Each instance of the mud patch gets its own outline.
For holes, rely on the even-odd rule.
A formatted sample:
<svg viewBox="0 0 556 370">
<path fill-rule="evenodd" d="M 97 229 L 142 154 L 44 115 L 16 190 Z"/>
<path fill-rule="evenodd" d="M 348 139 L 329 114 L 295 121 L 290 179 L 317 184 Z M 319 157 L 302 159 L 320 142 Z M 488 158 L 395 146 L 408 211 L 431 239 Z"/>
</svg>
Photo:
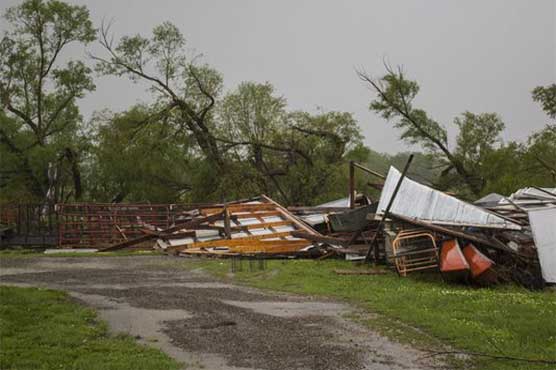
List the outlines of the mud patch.
<svg viewBox="0 0 556 370">
<path fill-rule="evenodd" d="M 193 359 L 189 356 L 177 346 L 173 345 L 171 340 L 161 329 L 165 321 L 186 319 L 192 317 L 192 314 L 184 310 L 168 310 L 139 308 L 131 306 L 127 303 L 121 300 L 111 299 L 101 295 L 91 295 L 71 292 L 70 295 L 80 301 L 96 309 L 101 319 L 108 322 L 111 333 L 123 333 L 128 334 L 134 337 L 144 344 L 155 347 L 167 353 L 177 360 L 185 364 Z"/>
<path fill-rule="evenodd" d="M 243 301 L 239 301 L 223 300 L 222 302 L 229 305 L 249 309 L 259 313 L 279 317 L 319 316 L 340 316 L 340 315 L 348 312 L 347 306 L 343 304 L 327 302 L 312 301 L 306 302 L 271 301 L 253 301 L 249 302 Z"/>
</svg>

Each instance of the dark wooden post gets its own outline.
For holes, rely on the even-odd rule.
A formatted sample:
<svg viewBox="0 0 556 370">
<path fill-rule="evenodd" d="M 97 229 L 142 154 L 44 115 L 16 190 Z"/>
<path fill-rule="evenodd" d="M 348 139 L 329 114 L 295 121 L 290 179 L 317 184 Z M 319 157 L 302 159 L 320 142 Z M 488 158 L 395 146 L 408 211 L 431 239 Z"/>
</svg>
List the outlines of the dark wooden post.
<svg viewBox="0 0 556 370">
<path fill-rule="evenodd" d="M 227 239 L 231 239 L 231 232 L 230 219 L 230 215 L 229 210 L 227 204 L 225 204 L 224 207 L 224 227 L 225 235 Z"/>
</svg>

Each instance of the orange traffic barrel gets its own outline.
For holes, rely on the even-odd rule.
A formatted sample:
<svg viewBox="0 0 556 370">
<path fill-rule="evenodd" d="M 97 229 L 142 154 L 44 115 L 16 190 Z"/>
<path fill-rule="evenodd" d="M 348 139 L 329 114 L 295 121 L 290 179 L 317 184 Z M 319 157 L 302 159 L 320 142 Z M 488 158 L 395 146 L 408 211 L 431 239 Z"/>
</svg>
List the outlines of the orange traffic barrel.
<svg viewBox="0 0 556 370">
<path fill-rule="evenodd" d="M 450 280 L 461 280 L 467 278 L 468 274 L 470 270 L 470 266 L 465 257 L 456 239 L 443 241 L 440 256 L 440 270 L 444 277 Z"/>
<path fill-rule="evenodd" d="M 482 253 L 472 244 L 467 244 L 463 249 L 463 253 L 465 257 L 471 268 L 471 275 L 473 279 L 480 280 L 484 280 L 485 283 L 489 282 L 493 282 L 495 279 L 495 275 L 492 270 L 492 267 L 496 264 L 492 260 Z"/>
</svg>

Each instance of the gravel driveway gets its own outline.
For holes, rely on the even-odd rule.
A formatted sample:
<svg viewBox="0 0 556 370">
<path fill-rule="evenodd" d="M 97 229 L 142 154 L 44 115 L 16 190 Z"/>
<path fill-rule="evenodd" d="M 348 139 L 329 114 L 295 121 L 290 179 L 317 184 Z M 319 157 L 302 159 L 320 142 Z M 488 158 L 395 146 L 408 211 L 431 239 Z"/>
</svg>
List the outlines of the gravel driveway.
<svg viewBox="0 0 556 370">
<path fill-rule="evenodd" d="M 440 364 L 422 358 L 425 354 L 413 348 L 393 342 L 346 318 L 356 310 L 344 303 L 257 290 L 220 281 L 195 268 L 189 259 L 162 256 L 130 256 L 126 257 L 69 257 L 5 258 L 0 260 L 0 284 L 45 287 L 67 291 L 79 301 L 96 309 L 101 317 L 108 322 L 113 332 L 124 332 L 136 337 L 141 342 L 160 349 L 187 365 L 187 369 L 264 369 L 273 370 L 296 369 L 334 370 L 353 369 L 422 369 L 441 368 Z"/>
</svg>

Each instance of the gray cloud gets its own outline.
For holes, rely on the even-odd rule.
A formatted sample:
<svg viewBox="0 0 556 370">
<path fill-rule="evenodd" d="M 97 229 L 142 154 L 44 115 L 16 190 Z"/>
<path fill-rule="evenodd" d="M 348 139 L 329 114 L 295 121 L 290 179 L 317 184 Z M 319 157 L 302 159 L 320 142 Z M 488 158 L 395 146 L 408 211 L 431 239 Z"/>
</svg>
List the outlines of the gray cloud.
<svg viewBox="0 0 556 370">
<path fill-rule="evenodd" d="M 504 140 L 525 140 L 532 131 L 541 128 L 548 119 L 531 99 L 530 92 L 534 86 L 556 82 L 556 2 L 552 0 L 520 1 L 493 0 L 487 1 L 448 1 L 444 0 L 398 1 L 222 1 L 211 0 L 181 1 L 126 1 L 71 1 L 87 5 L 97 26 L 105 18 L 115 20 L 113 29 L 118 35 L 150 32 L 153 26 L 169 19 L 186 35 L 190 47 L 204 54 L 204 60 L 223 73 L 227 90 L 233 88 L 242 80 L 269 81 L 275 85 L 278 92 L 287 98 L 290 108 L 313 111 L 317 109 L 350 111 L 355 114 L 366 137 L 366 143 L 375 150 L 393 152 L 409 148 L 397 139 L 397 132 L 379 117 L 368 111 L 368 104 L 373 95 L 356 77 L 354 68 L 363 68 L 372 75 L 379 76 L 384 70 L 382 63 L 384 58 L 394 65 L 402 64 L 410 77 L 419 81 L 422 90 L 417 102 L 439 121 L 450 127 L 455 115 L 467 110 L 478 112 L 498 112 L 507 124 Z M 102 108 L 123 109 L 136 102 L 149 99 L 149 95 L 126 79 L 98 78 L 96 91 L 82 100 L 81 105 L 85 117 Z M 78 47 L 69 51 L 72 57 L 82 57 L 85 51 Z M 0 6 L 2 10 L 19 2 L 3 0 Z M 92 52 L 102 52 L 97 46 L 90 46 Z"/>
</svg>

